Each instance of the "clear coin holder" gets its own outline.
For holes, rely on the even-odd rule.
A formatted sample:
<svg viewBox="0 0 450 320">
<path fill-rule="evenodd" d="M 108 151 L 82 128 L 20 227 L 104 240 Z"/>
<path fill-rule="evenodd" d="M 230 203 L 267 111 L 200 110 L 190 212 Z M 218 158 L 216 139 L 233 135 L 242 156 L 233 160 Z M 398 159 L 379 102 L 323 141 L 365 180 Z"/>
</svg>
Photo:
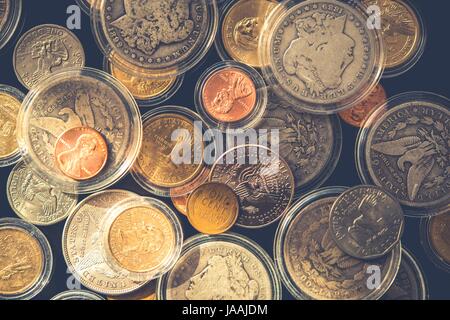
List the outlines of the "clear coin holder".
<svg viewBox="0 0 450 320">
<path fill-rule="evenodd" d="M 438 252 L 433 244 L 431 237 L 431 224 L 433 220 L 436 216 L 426 217 L 421 219 L 420 226 L 420 240 L 422 247 L 423 247 L 428 258 L 436 267 L 450 274 L 450 262 L 445 260 Z M 450 211 L 448 210 L 439 214 L 445 214 L 449 215 Z"/>
<path fill-rule="evenodd" d="M 19 24 L 22 11 L 22 0 L 8 0 L 8 6 L 6 16 L 4 23 L 0 24 L 0 49 L 2 49 L 12 37 L 17 28 Z"/>
<path fill-rule="evenodd" d="M 27 300 L 31 299 L 40 293 L 48 284 L 52 275 L 53 267 L 53 256 L 50 244 L 44 234 L 35 226 L 17 218 L 0 218 L 0 230 L 5 229 L 14 229 L 26 233 L 37 241 L 41 249 L 42 259 L 42 267 L 40 276 L 36 279 L 32 285 L 22 292 L 11 295 L 0 295 L 0 300 Z"/>
<path fill-rule="evenodd" d="M 209 235 L 199 234 L 191 237 L 184 242 L 182 251 L 179 260 L 180 261 L 184 259 L 182 258 L 189 255 L 193 252 L 199 252 L 201 248 L 215 242 L 222 243 L 220 242 L 233 244 L 241 247 L 246 251 L 255 256 L 264 266 L 270 278 L 270 283 L 272 291 L 272 295 L 271 300 L 282 300 L 282 288 L 278 273 L 275 269 L 272 259 L 256 242 L 240 234 L 230 232 L 219 235 Z M 167 291 L 171 289 L 168 286 L 168 282 L 171 272 L 176 268 L 176 264 L 173 269 L 161 277 L 157 281 L 157 287 L 156 291 L 158 300 L 168 300 L 168 296 Z"/>
<path fill-rule="evenodd" d="M 70 291 L 65 291 L 58 294 L 51 298 L 50 300 L 105 300 L 104 298 L 99 295 L 92 292 L 87 291 L 83 290 L 68 290 Z"/>
<path fill-rule="evenodd" d="M 77 4 L 82 10 L 85 14 L 89 15 L 91 10 L 91 3 L 94 1 L 92 0 L 75 0 Z"/>
</svg>

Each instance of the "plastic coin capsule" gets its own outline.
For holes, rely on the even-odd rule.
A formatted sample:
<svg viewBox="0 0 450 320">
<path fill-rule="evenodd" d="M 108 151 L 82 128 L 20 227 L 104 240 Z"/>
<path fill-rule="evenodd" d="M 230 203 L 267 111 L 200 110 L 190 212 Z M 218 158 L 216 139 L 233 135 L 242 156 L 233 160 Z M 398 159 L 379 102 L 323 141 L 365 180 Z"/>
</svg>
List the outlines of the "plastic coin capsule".
<svg viewBox="0 0 450 320">
<path fill-rule="evenodd" d="M 16 30 L 18 26 L 20 20 L 22 9 L 22 0 L 0 0 L 0 49 L 4 47 L 11 38 Z"/>
<path fill-rule="evenodd" d="M 212 236 L 202 235 L 193 236 L 185 241 L 181 255 L 174 267 L 167 273 L 157 280 L 157 296 L 159 300 L 281 300 L 281 283 L 272 261 L 268 254 L 255 242 L 241 235 L 232 233 Z"/>
<path fill-rule="evenodd" d="M 0 85 L 0 130 L 2 133 L 2 138 L 0 142 L 0 167 L 9 166 L 16 163 L 22 158 L 16 136 L 17 126 L 17 119 L 22 102 L 24 98 L 24 94 L 16 88 L 5 85 Z"/>
<path fill-rule="evenodd" d="M 78 5 L 83 11 L 85 13 L 89 15 L 91 10 L 91 6 L 94 1 L 95 0 L 75 0 Z"/>
<path fill-rule="evenodd" d="M 104 298 L 94 293 L 88 291 L 82 290 L 70 290 L 68 291 L 62 292 L 51 298 L 51 300 L 105 300 Z"/>
<path fill-rule="evenodd" d="M 341 193 L 345 191 L 347 187 L 328 187 L 311 192 L 296 202 L 280 222 L 275 236 L 274 247 L 274 254 L 275 264 L 285 286 L 296 299 L 303 300 L 315 299 L 320 300 L 328 300 L 337 299 L 354 300 L 358 299 L 371 300 L 379 299 L 389 288 L 397 275 L 401 258 L 401 247 L 399 243 L 392 251 L 384 257 L 368 261 L 357 259 L 346 254 L 338 248 L 330 233 L 329 226 L 329 213 L 334 202 Z M 375 287 L 369 287 L 369 278 L 374 271 L 378 270 L 381 282 Z"/>
<path fill-rule="evenodd" d="M 42 291 L 45 286 L 49 283 L 52 272 L 53 262 L 53 257 L 50 245 L 42 232 L 36 227 L 22 220 L 13 218 L 2 218 L 0 221 L 0 251 L 2 255 L 2 259 L 0 259 L 0 268 L 2 275 L 0 278 L 0 300 L 5 299 L 31 299 Z"/>
<path fill-rule="evenodd" d="M 142 138 L 142 127 L 139 110 L 135 100 L 121 83 L 105 72 L 88 68 L 73 69 L 53 75 L 32 89 L 25 98 L 19 116 L 18 140 L 25 164 L 31 166 L 37 175 L 52 185 L 56 185 L 66 193 L 87 193 L 101 190 L 115 183 L 128 172 L 139 152 Z M 64 146 L 58 155 L 57 142 L 67 133 L 77 129 L 72 137 L 72 144 Z M 102 168 L 94 174 L 91 169 L 100 159 L 103 163 L 103 167 L 98 166 L 94 169 Z M 77 180 L 68 177 L 89 174 L 86 178 Z"/>
<path fill-rule="evenodd" d="M 441 213 L 432 217 L 422 218 L 420 229 L 421 243 L 426 252 L 428 258 L 432 261 L 434 265 L 450 274 L 450 246 L 448 242 L 450 235 L 450 209 L 448 208 Z"/>
</svg>

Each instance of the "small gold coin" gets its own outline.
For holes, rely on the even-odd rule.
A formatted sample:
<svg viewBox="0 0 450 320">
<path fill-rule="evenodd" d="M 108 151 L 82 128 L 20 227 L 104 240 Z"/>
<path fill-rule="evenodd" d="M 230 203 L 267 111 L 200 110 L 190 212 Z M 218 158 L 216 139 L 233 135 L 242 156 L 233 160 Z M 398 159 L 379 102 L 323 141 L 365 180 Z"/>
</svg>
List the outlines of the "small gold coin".
<svg viewBox="0 0 450 320">
<path fill-rule="evenodd" d="M 239 202 L 237 196 L 232 188 L 224 184 L 215 182 L 211 182 L 202 185 L 195 190 L 188 198 L 187 210 L 187 214 L 189 221 L 194 228 L 200 232 L 207 234 L 218 234 L 223 233 L 230 229 L 235 223 L 238 217 L 239 209 Z"/>
<path fill-rule="evenodd" d="M 450 212 L 448 212 L 431 218 L 430 227 L 429 231 L 431 243 L 433 248 L 440 258 L 444 260 L 446 263 L 450 264 Z"/>
<path fill-rule="evenodd" d="M 0 231 L 0 295 L 15 295 L 23 293 L 35 285 L 42 273 L 43 269 L 43 252 L 38 240 L 28 233 L 24 231 L 14 228 L 2 228 Z"/>
<path fill-rule="evenodd" d="M 16 121 L 17 115 L 21 106 L 21 102 L 14 97 L 4 92 L 0 92 L 0 159 L 8 158 L 9 157 L 18 151 L 18 144 L 16 138 Z"/>
</svg>

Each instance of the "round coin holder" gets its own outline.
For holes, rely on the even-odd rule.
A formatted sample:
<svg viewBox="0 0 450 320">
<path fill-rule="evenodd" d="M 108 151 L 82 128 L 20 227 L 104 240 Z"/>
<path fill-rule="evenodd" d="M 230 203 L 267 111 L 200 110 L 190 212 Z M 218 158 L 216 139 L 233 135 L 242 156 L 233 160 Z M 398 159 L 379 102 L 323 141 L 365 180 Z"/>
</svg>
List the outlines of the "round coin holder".
<svg viewBox="0 0 450 320">
<path fill-rule="evenodd" d="M 450 262 L 445 261 L 435 249 L 432 243 L 430 231 L 431 224 L 433 217 L 425 217 L 421 219 L 420 226 L 420 240 L 421 244 L 425 251 L 427 256 L 436 267 L 450 274 Z M 446 213 L 441 214 L 450 214 L 447 210 Z"/>
<path fill-rule="evenodd" d="M 91 5 L 90 3 L 94 1 L 92 0 L 75 0 L 77 4 L 82 10 L 85 14 L 89 15 L 91 10 Z"/>
<path fill-rule="evenodd" d="M 53 256 L 50 244 L 44 234 L 35 226 L 20 219 L 14 218 L 0 218 L 0 230 L 5 229 L 14 229 L 23 232 L 36 239 L 41 249 L 42 257 L 42 267 L 41 274 L 34 284 L 28 288 L 23 292 L 11 295 L 0 295 L 0 300 L 28 300 L 40 293 L 49 282 L 52 275 L 53 267 Z"/>
<path fill-rule="evenodd" d="M 180 222 L 175 212 L 163 202 L 154 198 L 144 197 L 134 197 L 122 201 L 110 208 L 102 224 L 101 233 L 101 249 L 104 255 L 105 260 L 112 270 L 134 281 L 143 282 L 144 285 L 147 281 L 155 279 L 161 276 L 174 266 L 180 255 L 183 243 L 183 230 Z M 144 272 L 136 272 L 128 270 L 121 266 L 114 256 L 109 245 L 109 236 L 110 228 L 119 216 L 125 211 L 137 207 L 151 208 L 161 213 L 170 221 L 175 239 L 173 248 L 168 256 L 151 270 Z"/>
<path fill-rule="evenodd" d="M 385 113 L 399 106 L 409 102 L 416 102 L 420 105 L 420 102 L 429 103 L 433 103 L 448 109 L 450 106 L 450 101 L 446 98 L 433 93 L 423 92 L 407 92 L 391 97 L 383 104 L 374 109 L 366 118 L 358 133 L 355 146 L 355 161 L 357 170 L 359 177 L 363 184 L 370 185 L 377 185 L 371 176 L 367 164 L 366 149 L 369 136 L 374 126 L 382 117 Z M 436 207 L 422 207 L 420 208 L 408 206 L 401 202 L 400 200 L 405 216 L 419 218 L 432 216 L 437 214 L 448 204 L 444 203 Z"/>
<path fill-rule="evenodd" d="M 49 300 L 105 300 L 104 298 L 99 295 L 95 294 L 95 293 L 83 290 L 71 290 L 63 292 L 62 292 L 56 295 Z"/>
<path fill-rule="evenodd" d="M 6 19 L 3 25 L 0 25 L 0 49 L 3 48 L 12 37 L 17 28 L 19 24 L 22 11 L 22 0 L 8 0 L 10 8 L 7 14 Z"/>
<path fill-rule="evenodd" d="M 319 102 L 315 103 L 301 99 L 284 90 L 282 85 L 276 77 L 274 71 L 276 67 L 271 63 L 270 55 L 275 50 L 271 45 L 272 37 L 276 37 L 274 27 L 281 25 L 283 19 L 289 16 L 291 20 L 296 18 L 292 14 L 298 10 L 297 5 L 309 7 L 304 11 L 307 12 L 318 5 L 314 3 L 319 0 L 309 0 L 301 2 L 294 0 L 284 0 L 276 7 L 266 20 L 264 25 L 259 44 L 260 48 L 260 60 L 263 67 L 261 69 L 264 79 L 268 86 L 282 99 L 294 105 L 297 105 L 306 112 L 321 114 L 333 114 L 357 105 L 368 97 L 380 80 L 384 70 L 384 66 L 385 54 L 380 30 L 374 29 L 368 30 L 369 38 L 365 42 L 371 42 L 374 49 L 374 55 L 371 73 L 366 76 L 367 78 L 357 91 L 353 94 L 344 99 L 340 99 L 333 102 L 325 103 Z M 367 21 L 368 15 L 363 5 L 353 0 L 324 0 L 324 2 L 330 2 L 331 5 L 333 1 L 342 5 L 346 5 L 348 9 L 353 11 L 351 16 L 359 15 L 363 21 Z M 286 79 L 286 84 L 292 85 L 292 80 Z M 302 89 L 296 85 L 295 90 L 299 91 Z"/>
<path fill-rule="evenodd" d="M 197 65 L 206 55 L 213 43 L 217 32 L 219 16 L 218 7 L 216 0 L 199 0 L 205 5 L 205 9 L 206 20 L 205 24 L 206 28 L 203 32 L 202 38 L 197 40 L 194 48 L 181 48 L 192 52 L 183 60 L 176 63 L 151 67 L 153 66 L 145 65 L 145 58 L 134 53 L 129 58 L 120 52 L 117 52 L 113 45 L 124 46 L 116 35 L 115 40 L 109 39 L 107 34 L 110 30 L 107 29 L 107 20 L 112 18 L 107 12 L 114 10 L 110 5 L 111 0 L 93 0 L 91 8 L 91 24 L 95 39 L 100 49 L 106 58 L 114 65 L 128 74 L 151 79 L 166 78 L 175 77 L 185 73 Z M 146 63 L 161 63 L 161 58 L 154 59 L 149 57 L 148 60 L 156 60 Z M 195 10 L 195 4 L 190 5 L 191 10 Z M 173 56 L 177 56 L 174 52 Z"/>
<path fill-rule="evenodd" d="M 205 163 L 204 158 L 205 154 L 202 154 L 202 164 L 199 164 L 196 174 L 188 181 L 181 185 L 174 187 L 167 187 L 158 185 L 151 181 L 139 164 L 139 161 L 136 161 L 131 170 L 131 175 L 138 184 L 140 186 L 147 191 L 155 195 L 165 197 L 175 197 L 187 195 L 195 189 L 195 185 L 189 184 L 193 181 L 202 173 L 202 171 L 209 167 L 209 163 L 214 163 L 214 159 L 208 161 L 208 163 Z M 144 130 L 147 122 L 152 121 L 156 118 L 167 115 L 174 115 L 186 118 L 194 123 L 194 127 L 201 123 L 202 127 L 197 129 L 208 130 L 208 127 L 203 123 L 201 118 L 194 112 L 187 108 L 178 106 L 164 106 L 156 108 L 145 113 L 142 117 L 142 121 Z M 202 147 L 204 150 L 203 139 L 203 132 L 201 137 L 192 137 L 197 144 L 199 139 L 202 141 Z M 215 144 L 214 136 L 210 143 Z M 194 130 L 194 136 L 196 133 L 194 128 Z M 148 137 L 152 139 L 154 137 Z"/>
<path fill-rule="evenodd" d="M 284 257 L 285 245 L 286 237 L 292 223 L 295 219 L 306 207 L 319 200 L 332 197 L 337 197 L 350 188 L 346 187 L 338 187 L 326 187 L 313 191 L 301 198 L 291 206 L 290 210 L 283 216 L 276 231 L 274 241 L 274 255 L 275 265 L 283 283 L 285 286 L 295 299 L 300 300 L 310 300 L 312 299 L 299 288 L 291 276 L 286 265 Z M 387 274 L 378 288 L 373 291 L 370 295 L 366 297 L 367 300 L 371 299 L 375 300 L 380 298 L 389 288 L 395 279 L 395 275 L 391 276 Z M 398 253 L 398 258 L 392 260 L 388 273 L 395 268 L 394 273 L 397 273 L 401 258 L 401 246 L 399 243 L 393 250 L 393 252 Z"/>
<path fill-rule="evenodd" d="M 222 61 L 213 65 L 203 72 L 196 85 L 194 99 L 197 112 L 205 123 L 212 128 L 216 128 L 224 132 L 228 129 L 241 129 L 243 130 L 254 127 L 260 120 L 266 109 L 268 100 L 268 96 L 267 87 L 262 77 L 254 68 L 238 62 L 232 61 Z M 248 76 L 254 84 L 256 96 L 256 102 L 251 112 L 242 119 L 238 121 L 226 122 L 216 119 L 208 112 L 203 99 L 203 93 L 207 84 L 209 79 L 218 73 L 235 70 Z"/>
<path fill-rule="evenodd" d="M 104 189 L 118 181 L 125 175 L 126 175 L 133 164 L 139 152 L 142 138 L 142 124 L 140 120 L 140 113 L 136 102 L 129 92 L 121 83 L 106 72 L 90 68 L 77 69 L 79 68 L 61 72 L 51 76 L 37 86 L 33 87 L 23 101 L 22 108 L 19 114 L 18 140 L 24 162 L 31 167 L 36 174 L 51 185 L 57 186 L 66 193 L 72 193 L 83 194 L 90 193 Z M 108 175 L 107 173 L 112 165 L 109 160 L 101 171 L 95 176 L 87 180 L 77 181 L 66 176 L 57 168 L 56 163 L 54 170 L 50 170 L 35 153 L 32 148 L 33 142 L 30 140 L 29 133 L 32 126 L 30 122 L 31 115 L 33 115 L 37 103 L 44 95 L 54 87 L 64 82 L 81 82 L 84 80 L 94 81 L 110 88 L 121 102 L 127 114 L 129 124 L 126 129 L 128 132 L 128 140 L 122 144 L 127 148 L 123 154 L 122 160 L 117 158 L 115 166 Z M 112 152 L 112 147 L 105 138 L 105 141 L 108 145 L 108 152 Z"/>
<path fill-rule="evenodd" d="M 273 294 L 271 300 L 282 300 L 282 288 L 280 279 L 270 256 L 254 241 L 240 234 L 228 232 L 220 235 L 210 235 L 198 234 L 189 238 L 184 242 L 182 251 L 180 257 L 180 261 L 184 255 L 185 256 L 191 253 L 191 252 L 200 251 L 201 247 L 210 243 L 219 242 L 224 242 L 233 244 L 239 246 L 253 254 L 264 266 L 271 280 L 271 287 Z M 168 281 L 171 270 L 157 280 L 157 300 L 167 300 Z"/>
<path fill-rule="evenodd" d="M 23 102 L 25 96 L 22 92 L 15 88 L 7 85 L 0 84 L 0 94 L 2 94 L 7 95 L 21 103 Z M 18 146 L 16 151 L 5 157 L 0 157 L 0 168 L 12 165 L 20 161 L 21 159 L 21 154 L 19 146 Z M 17 127 L 16 130 L 17 132 Z"/>
<path fill-rule="evenodd" d="M 139 107 L 149 107 L 156 106 L 168 100 L 174 96 L 178 91 L 182 85 L 184 80 L 184 74 L 179 74 L 181 75 L 176 76 L 169 86 L 159 94 L 143 99 L 140 97 L 134 96 L 135 99 Z M 104 56 L 103 65 L 103 70 L 112 75 L 111 62 Z M 164 81 L 164 79 L 150 79 L 139 77 L 145 81 Z M 133 75 L 134 78 L 138 76 Z"/>
</svg>

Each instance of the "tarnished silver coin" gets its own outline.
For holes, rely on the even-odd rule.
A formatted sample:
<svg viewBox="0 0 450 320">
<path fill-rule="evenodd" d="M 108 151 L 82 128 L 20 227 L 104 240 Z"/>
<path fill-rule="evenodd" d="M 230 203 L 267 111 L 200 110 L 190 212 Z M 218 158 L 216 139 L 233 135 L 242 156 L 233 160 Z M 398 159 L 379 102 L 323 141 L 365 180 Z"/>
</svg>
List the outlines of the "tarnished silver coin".
<svg viewBox="0 0 450 320">
<path fill-rule="evenodd" d="M 404 225 L 404 216 L 403 211 L 399 203 L 396 199 L 379 187 L 371 186 L 357 186 L 342 193 L 337 199 L 333 205 L 330 212 L 330 230 L 333 237 L 337 244 L 343 251 L 352 256 L 361 259 L 374 259 L 384 256 L 390 252 L 399 242 L 403 233 Z"/>
<path fill-rule="evenodd" d="M 85 63 L 85 56 L 83 46 L 77 37 L 70 31 L 62 26 L 50 24 L 45 24 L 34 27 L 21 36 L 16 45 L 13 56 L 13 63 L 15 72 L 20 82 L 29 89 L 37 84 L 44 78 L 55 72 L 58 72 L 66 68 L 83 67 Z"/>
<path fill-rule="evenodd" d="M 78 200 L 77 195 L 63 193 L 60 189 L 51 186 L 35 174 L 30 167 L 21 162 L 14 167 L 10 174 L 7 184 L 7 196 L 11 207 L 19 217 L 35 225 L 51 225 L 65 219 L 76 205 Z"/>
<path fill-rule="evenodd" d="M 450 108 L 427 101 L 409 101 L 396 106 L 382 114 L 371 126 L 369 130 L 365 147 L 365 156 L 368 172 L 373 182 L 391 193 L 404 205 L 417 209 L 438 208 L 448 205 L 450 198 Z"/>
<path fill-rule="evenodd" d="M 108 295 L 118 295 L 128 293 L 141 287 L 145 283 L 135 282 L 129 279 L 124 275 L 120 275 L 111 269 L 105 260 L 101 245 L 101 224 L 108 210 L 114 205 L 119 202 L 135 195 L 133 193 L 123 190 L 107 190 L 92 195 L 85 199 L 80 203 L 69 217 L 65 225 L 62 238 L 63 254 L 69 269 L 73 274 L 85 287 L 97 292 Z"/>
<path fill-rule="evenodd" d="M 337 116 L 316 115 L 302 112 L 302 110 L 296 106 L 283 101 L 272 92 L 269 96 L 269 99 L 265 114 L 258 124 L 257 128 L 267 130 L 269 136 L 272 130 L 278 130 L 279 138 L 279 151 L 280 155 L 288 164 L 294 176 L 296 196 L 308 189 L 320 186 L 332 173 L 339 159 L 342 143 L 342 135 L 340 122 Z M 272 141 L 269 137 L 266 141 Z"/>
<path fill-rule="evenodd" d="M 291 171 L 287 163 L 281 157 L 265 147 L 254 145 L 242 145 L 229 150 L 220 157 L 213 166 L 210 175 L 210 181 L 219 182 L 226 184 L 232 188 L 238 196 L 240 204 L 240 211 L 237 223 L 240 226 L 250 228 L 256 228 L 268 225 L 279 219 L 287 210 L 292 200 L 294 191 L 294 179 Z"/>
</svg>

